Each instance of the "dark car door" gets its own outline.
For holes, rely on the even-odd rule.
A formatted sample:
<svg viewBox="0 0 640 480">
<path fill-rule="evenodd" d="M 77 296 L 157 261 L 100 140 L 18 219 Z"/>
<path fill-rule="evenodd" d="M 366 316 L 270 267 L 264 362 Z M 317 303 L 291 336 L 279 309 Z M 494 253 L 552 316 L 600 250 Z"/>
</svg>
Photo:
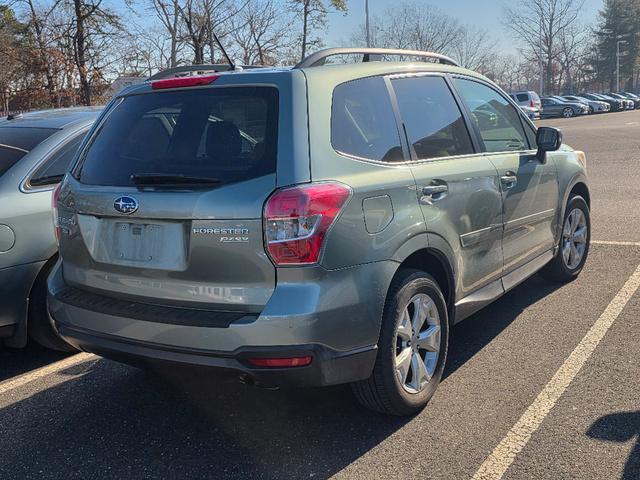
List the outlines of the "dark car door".
<svg viewBox="0 0 640 480">
<path fill-rule="evenodd" d="M 541 116 L 546 117 L 550 117 L 561 116 L 563 107 L 560 103 L 552 99 L 546 98 L 541 100 L 543 109 L 541 115 Z"/>
</svg>

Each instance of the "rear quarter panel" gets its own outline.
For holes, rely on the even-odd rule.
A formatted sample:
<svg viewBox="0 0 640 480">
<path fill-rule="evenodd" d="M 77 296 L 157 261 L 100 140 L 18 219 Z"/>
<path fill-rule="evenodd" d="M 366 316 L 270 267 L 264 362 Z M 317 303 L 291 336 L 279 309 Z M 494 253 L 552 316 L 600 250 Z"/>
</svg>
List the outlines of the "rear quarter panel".
<svg viewBox="0 0 640 480">
<path fill-rule="evenodd" d="M 426 231 L 422 214 L 417 201 L 416 184 L 408 164 L 390 164 L 349 157 L 336 152 L 331 143 L 331 107 L 334 86 L 354 79 L 353 74 L 347 68 L 328 68 L 307 69 L 309 121 L 309 134 L 311 177 L 313 181 L 339 181 L 351 187 L 353 193 L 342 213 L 328 234 L 321 265 L 329 269 L 337 269 L 360 264 L 390 260 L 403 245 L 414 237 L 422 237 L 418 242 L 423 248 L 427 247 Z M 384 209 L 379 212 L 381 218 L 386 217 L 378 232 L 365 225 L 365 212 L 369 205 L 377 205 Z M 329 75 L 334 70 L 336 75 Z"/>
</svg>

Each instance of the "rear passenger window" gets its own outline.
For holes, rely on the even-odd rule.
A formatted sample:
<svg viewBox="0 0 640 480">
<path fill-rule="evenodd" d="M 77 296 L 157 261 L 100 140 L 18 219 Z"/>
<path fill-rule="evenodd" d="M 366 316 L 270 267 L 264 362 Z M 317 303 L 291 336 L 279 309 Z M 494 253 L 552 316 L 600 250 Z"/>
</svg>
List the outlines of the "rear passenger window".
<svg viewBox="0 0 640 480">
<path fill-rule="evenodd" d="M 520 118 L 518 111 L 501 95 L 496 91 L 478 82 L 458 78 L 454 80 L 456 86 L 463 100 L 469 109 L 473 120 L 478 127 L 487 152 L 498 152 L 527 150 L 529 147 Z"/>
<path fill-rule="evenodd" d="M 371 77 L 345 83 L 336 87 L 333 94 L 331 121 L 331 141 L 334 149 L 339 152 L 348 155 L 377 161 L 396 162 L 404 160 L 394 114 L 383 77 Z"/>
<path fill-rule="evenodd" d="M 403 122 L 405 126 L 409 141 L 413 148 L 418 159 L 425 159 L 468 154 L 474 153 L 469 133 L 466 127 L 460 110 L 443 78 L 438 76 L 423 76 L 419 77 L 404 78 L 393 80 L 393 84 Z"/>
</svg>

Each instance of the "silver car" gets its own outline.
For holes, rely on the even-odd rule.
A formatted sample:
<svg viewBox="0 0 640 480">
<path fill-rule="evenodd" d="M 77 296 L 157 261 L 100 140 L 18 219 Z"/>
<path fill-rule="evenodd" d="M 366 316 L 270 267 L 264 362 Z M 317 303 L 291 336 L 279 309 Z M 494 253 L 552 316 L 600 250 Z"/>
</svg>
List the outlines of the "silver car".
<svg viewBox="0 0 640 480">
<path fill-rule="evenodd" d="M 100 112 L 101 108 L 84 108 L 61 109 L 21 114 L 0 119 L 0 195 L 3 200 L 0 204 L 0 341 L 10 347 L 24 347 L 29 336 L 45 347 L 65 351 L 72 350 L 71 346 L 58 337 L 53 328 L 46 306 L 46 278 L 57 257 L 57 249 L 52 222 L 51 205 L 51 192 L 62 178 L 86 133 Z"/>
<path fill-rule="evenodd" d="M 542 114 L 542 105 L 541 100 L 537 93 L 533 91 L 525 91 L 521 92 L 513 92 L 509 94 L 510 98 L 516 103 L 531 120 L 540 119 Z"/>
<path fill-rule="evenodd" d="M 609 112 L 611 108 L 609 104 L 603 101 L 593 100 L 578 96 L 570 95 L 562 97 L 554 97 L 565 101 L 583 103 L 588 105 L 589 109 L 589 113 L 604 113 Z"/>
</svg>

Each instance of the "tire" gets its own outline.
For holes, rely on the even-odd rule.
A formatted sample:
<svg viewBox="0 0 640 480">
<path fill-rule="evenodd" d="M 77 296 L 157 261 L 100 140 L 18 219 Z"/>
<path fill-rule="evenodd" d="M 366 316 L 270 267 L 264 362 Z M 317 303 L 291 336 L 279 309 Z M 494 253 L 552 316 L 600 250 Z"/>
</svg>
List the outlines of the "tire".
<svg viewBox="0 0 640 480">
<path fill-rule="evenodd" d="M 402 269 L 397 274 L 389 289 L 383 315 L 376 362 L 371 376 L 367 379 L 352 384 L 352 389 L 359 402 L 369 409 L 389 415 L 404 416 L 416 414 L 424 408 L 433 395 L 441 379 L 445 364 L 448 345 L 449 324 L 446 302 L 436 281 L 430 276 L 422 271 L 411 269 Z M 406 321 L 411 317 L 414 321 L 420 316 L 416 314 L 415 304 L 423 305 L 421 312 L 426 312 L 424 323 L 418 331 L 423 333 L 422 346 L 429 345 L 425 348 L 420 348 L 414 328 L 417 323 Z M 395 368 L 403 351 L 403 357 L 410 357 L 410 361 L 402 362 L 405 379 L 399 377 L 403 374 Z M 421 359 L 424 370 L 416 363 Z M 414 371 L 423 373 L 423 375 L 414 375 Z"/>
<path fill-rule="evenodd" d="M 574 196 L 568 200 L 562 225 L 562 231 L 560 237 L 557 254 L 551 262 L 545 266 L 541 272 L 545 278 L 553 281 L 564 282 L 572 281 L 579 275 L 583 268 L 588 256 L 590 241 L 591 228 L 589 207 L 584 199 L 580 196 Z M 585 227 L 584 235 L 575 236 L 575 231 L 581 228 L 581 224 Z M 570 217 L 577 211 L 581 212 L 582 217 L 574 216 L 571 220 Z M 585 241 L 575 242 L 575 238 L 583 238 Z M 565 256 L 566 248 L 569 248 L 569 257 Z M 577 219 L 578 226 L 571 233 Z M 575 252 L 580 253 L 579 259 L 575 257 Z M 573 235 L 573 237 L 567 237 L 567 235 Z M 579 219 L 583 219 L 583 224 Z"/>
<path fill-rule="evenodd" d="M 596 113 L 595 112 L 593 107 L 591 106 L 589 106 L 589 112 L 587 113 L 592 114 Z"/>
<path fill-rule="evenodd" d="M 568 108 L 563 109 L 562 114 L 563 117 L 566 118 L 570 118 L 574 116 L 574 112 L 572 108 L 566 107 Z"/>
<path fill-rule="evenodd" d="M 49 313 L 47 303 L 47 278 L 54 263 L 50 261 L 43 268 L 38 275 L 32 288 L 29 300 L 28 315 L 28 331 L 30 338 L 42 346 L 52 350 L 64 352 L 77 352 L 75 348 L 63 340 L 57 333 L 54 326 L 53 320 Z"/>
</svg>

